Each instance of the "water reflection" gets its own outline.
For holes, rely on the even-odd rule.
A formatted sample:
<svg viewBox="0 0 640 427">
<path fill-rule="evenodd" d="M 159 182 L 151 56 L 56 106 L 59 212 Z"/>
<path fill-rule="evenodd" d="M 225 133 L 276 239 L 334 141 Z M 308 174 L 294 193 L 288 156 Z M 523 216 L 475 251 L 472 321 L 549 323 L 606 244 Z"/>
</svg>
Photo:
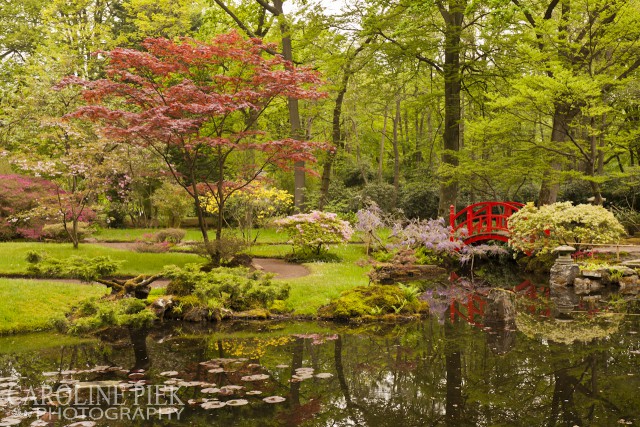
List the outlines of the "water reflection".
<svg viewBox="0 0 640 427">
<path fill-rule="evenodd" d="M 178 388 L 177 394 L 184 402 L 179 421 L 156 415 L 150 420 L 97 422 L 101 425 L 340 426 L 506 425 L 561 426 L 611 425 L 640 422 L 640 379 L 638 373 L 640 350 L 638 311 L 634 304 L 625 306 L 628 314 L 585 303 L 581 312 L 572 312 L 570 319 L 559 319 L 553 304 L 554 292 L 525 285 L 512 294 L 491 290 L 472 296 L 458 292 L 460 300 L 447 304 L 443 323 L 435 319 L 399 325 L 370 324 L 355 326 L 320 323 L 232 323 L 204 329 L 183 324 L 147 331 L 127 332 L 105 341 L 56 343 L 54 336 L 23 352 L 15 336 L 9 350 L 7 338 L 0 339 L 0 419 L 5 420 L 33 406 L 29 401 L 10 407 L 10 391 L 24 397 L 25 389 L 103 381 L 115 383 L 132 396 L 131 388 L 151 384 Z M 80 420 L 58 420 L 50 425 L 67 425 Z M 24 426 L 38 419 L 37 414 L 29 414 Z M 266 396 L 277 396 L 279 403 L 266 403 Z M 203 409 L 203 402 L 218 409 Z"/>
</svg>

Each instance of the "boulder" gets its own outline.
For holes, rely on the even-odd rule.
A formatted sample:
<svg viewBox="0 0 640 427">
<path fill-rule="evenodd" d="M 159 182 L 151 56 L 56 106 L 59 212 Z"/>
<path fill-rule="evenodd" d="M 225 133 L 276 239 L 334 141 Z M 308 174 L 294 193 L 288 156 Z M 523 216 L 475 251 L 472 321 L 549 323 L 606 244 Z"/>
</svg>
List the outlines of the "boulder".
<svg viewBox="0 0 640 427">
<path fill-rule="evenodd" d="M 556 263 L 551 267 L 550 274 L 550 281 L 551 285 L 560 286 L 571 286 L 574 282 L 575 278 L 579 276 L 580 272 L 579 266 L 576 264 L 568 264 Z"/>
<path fill-rule="evenodd" d="M 574 280 L 574 290 L 576 294 L 582 295 L 586 295 L 597 292 L 604 288 L 602 281 L 595 278 L 583 277 L 579 277 Z"/>
<path fill-rule="evenodd" d="M 393 263 L 376 264 L 369 275 L 372 282 L 382 284 L 389 284 L 406 281 L 433 278 L 446 274 L 446 270 L 441 267 L 433 265 L 399 264 Z"/>
</svg>

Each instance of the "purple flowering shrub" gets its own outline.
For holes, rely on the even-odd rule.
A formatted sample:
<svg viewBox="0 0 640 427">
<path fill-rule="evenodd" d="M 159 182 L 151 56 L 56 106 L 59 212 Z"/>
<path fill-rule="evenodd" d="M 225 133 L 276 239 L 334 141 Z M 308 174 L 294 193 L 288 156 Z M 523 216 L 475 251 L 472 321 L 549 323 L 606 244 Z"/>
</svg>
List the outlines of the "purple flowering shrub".
<svg viewBox="0 0 640 427">
<path fill-rule="evenodd" d="M 313 255 L 320 255 L 328 250 L 330 244 L 348 243 L 353 233 L 353 229 L 347 221 L 340 220 L 335 213 L 317 211 L 313 211 L 307 214 L 298 214 L 289 216 L 275 221 L 279 231 L 283 231 L 287 233 L 289 237 L 289 243 L 293 245 L 294 251 L 298 248 L 301 252 Z"/>
<path fill-rule="evenodd" d="M 440 264 L 447 261 L 457 261 L 461 264 L 472 263 L 475 258 L 491 255 L 507 255 L 508 251 L 503 247 L 495 245 L 467 245 L 462 241 L 467 232 L 465 228 L 452 235 L 451 228 L 447 226 L 443 218 L 424 220 L 412 220 L 404 225 L 399 223 L 395 224 L 393 230 L 393 236 L 397 242 L 388 246 L 392 250 L 411 249 L 415 251 L 416 260 L 417 264 Z"/>
<path fill-rule="evenodd" d="M 367 207 L 357 211 L 356 216 L 355 230 L 361 232 L 366 246 L 366 252 L 368 255 L 374 245 L 381 246 L 383 242 L 379 236 L 379 230 L 388 225 L 388 221 L 383 212 L 375 202 L 370 202 Z"/>
</svg>

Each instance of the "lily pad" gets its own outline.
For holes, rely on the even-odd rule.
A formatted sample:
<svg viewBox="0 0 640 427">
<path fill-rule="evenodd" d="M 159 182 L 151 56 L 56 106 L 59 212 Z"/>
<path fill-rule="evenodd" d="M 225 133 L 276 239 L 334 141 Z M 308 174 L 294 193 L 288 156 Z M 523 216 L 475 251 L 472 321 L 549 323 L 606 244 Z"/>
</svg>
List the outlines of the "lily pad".
<svg viewBox="0 0 640 427">
<path fill-rule="evenodd" d="M 266 380 L 270 378 L 270 376 L 265 374 L 254 374 L 256 375 L 244 376 L 240 379 L 247 382 L 260 381 Z"/>
<path fill-rule="evenodd" d="M 201 407 L 206 410 L 214 409 L 218 409 L 223 407 L 226 406 L 226 402 L 216 401 L 210 401 L 202 404 Z"/>
<path fill-rule="evenodd" d="M 241 406 L 246 405 L 249 403 L 248 400 L 244 399 L 233 399 L 235 400 L 230 400 L 225 403 L 229 406 Z"/>
<path fill-rule="evenodd" d="M 315 377 L 321 379 L 325 379 L 333 377 L 333 374 L 329 373 L 319 373 L 315 375 Z"/>
<path fill-rule="evenodd" d="M 274 403 L 280 403 L 285 401 L 287 399 L 281 396 L 270 396 L 263 399 L 262 400 L 267 403 L 273 404 Z"/>
</svg>

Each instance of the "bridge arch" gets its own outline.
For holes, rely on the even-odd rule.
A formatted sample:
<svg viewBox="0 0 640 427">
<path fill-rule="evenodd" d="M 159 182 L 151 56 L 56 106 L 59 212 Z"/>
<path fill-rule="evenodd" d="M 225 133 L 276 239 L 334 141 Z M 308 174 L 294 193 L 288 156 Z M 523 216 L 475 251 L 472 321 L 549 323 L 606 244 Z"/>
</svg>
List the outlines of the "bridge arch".
<svg viewBox="0 0 640 427">
<path fill-rule="evenodd" d="M 452 204 L 450 207 L 450 215 L 449 220 L 452 233 L 452 240 L 454 235 L 459 231 L 464 228 L 469 232 L 463 240 L 464 244 L 470 244 L 482 241 L 495 240 L 507 242 L 509 239 L 509 230 L 507 224 L 507 219 L 514 213 L 521 209 L 525 205 L 519 202 L 503 201 L 486 201 L 470 205 L 457 212 Z"/>
</svg>

